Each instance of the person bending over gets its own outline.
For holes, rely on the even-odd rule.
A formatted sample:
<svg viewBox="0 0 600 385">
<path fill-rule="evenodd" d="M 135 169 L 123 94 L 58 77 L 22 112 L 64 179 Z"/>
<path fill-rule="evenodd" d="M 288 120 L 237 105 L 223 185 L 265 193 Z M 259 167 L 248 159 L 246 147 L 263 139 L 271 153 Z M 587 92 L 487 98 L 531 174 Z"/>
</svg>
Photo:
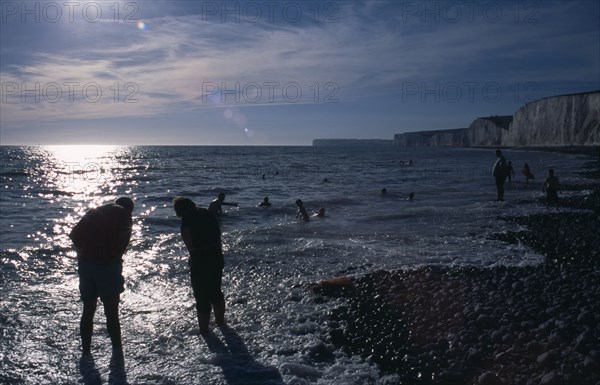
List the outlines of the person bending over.
<svg viewBox="0 0 600 385">
<path fill-rule="evenodd" d="M 89 210 L 74 227 L 69 235 L 75 247 L 78 264 L 79 286 L 83 309 L 80 325 L 80 331 L 83 354 L 91 353 L 91 343 L 93 331 L 93 320 L 97 305 L 97 299 L 100 298 L 104 306 L 107 329 L 114 349 L 121 348 L 121 331 L 118 310 L 120 299 L 120 295 L 124 290 L 124 279 L 122 275 L 122 259 L 130 240 L 132 229 L 132 212 L 135 204 L 129 197 L 121 197 L 114 202 Z"/>
<path fill-rule="evenodd" d="M 197 315 L 200 333 L 208 333 L 211 309 L 214 310 L 215 323 L 220 327 L 225 326 L 225 305 L 224 296 L 221 288 L 224 263 L 221 240 L 221 232 L 219 224 L 215 216 L 205 209 L 197 207 L 193 201 L 184 197 L 176 197 L 173 201 L 173 206 L 177 217 L 181 218 L 181 237 L 188 250 L 191 282 L 196 303 Z"/>
</svg>

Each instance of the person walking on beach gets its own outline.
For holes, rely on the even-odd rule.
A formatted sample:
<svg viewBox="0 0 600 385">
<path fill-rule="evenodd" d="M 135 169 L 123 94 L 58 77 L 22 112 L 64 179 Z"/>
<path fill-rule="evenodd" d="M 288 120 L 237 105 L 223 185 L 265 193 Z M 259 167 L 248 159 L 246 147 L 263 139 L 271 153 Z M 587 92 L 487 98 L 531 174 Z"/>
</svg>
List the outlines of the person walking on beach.
<svg viewBox="0 0 600 385">
<path fill-rule="evenodd" d="M 497 201 L 504 201 L 504 186 L 507 175 L 506 170 L 506 161 L 502 154 L 500 149 L 496 149 L 496 155 L 497 159 L 494 165 L 492 174 L 494 175 L 497 192 Z"/>
<path fill-rule="evenodd" d="M 559 205 L 558 192 L 560 188 L 559 179 L 554 175 L 554 171 L 551 167 L 548 170 L 548 175 L 545 179 L 542 185 L 542 192 L 546 194 L 547 199 L 546 204 L 546 208 L 549 208 L 550 204 L 555 204 L 558 211 Z"/>
<path fill-rule="evenodd" d="M 181 218 L 181 236 L 189 254 L 189 260 L 191 283 L 196 303 L 197 315 L 200 334 L 208 334 L 211 309 L 214 310 L 215 324 L 220 327 L 225 326 L 225 305 L 224 296 L 221 288 L 224 263 L 221 240 L 221 232 L 217 218 L 207 210 L 196 206 L 194 202 L 184 197 L 176 197 L 173 201 L 173 206 L 177 217 Z"/>
<path fill-rule="evenodd" d="M 113 349 L 121 349 L 121 331 L 118 310 L 120 299 L 120 295 L 124 290 L 124 279 L 122 275 L 122 258 L 129 243 L 132 231 L 132 212 L 135 204 L 129 197 L 121 197 L 111 203 L 89 210 L 74 227 L 69 235 L 74 245 L 77 254 L 80 296 L 83 303 L 83 310 L 80 325 L 80 331 L 83 353 L 88 355 L 91 351 L 91 343 L 93 331 L 93 319 L 96 311 L 98 296 L 102 301 L 106 318 L 107 329 Z"/>
<path fill-rule="evenodd" d="M 209 206 L 208 210 L 214 214 L 216 216 L 222 213 L 222 205 L 234 206 L 236 207 L 239 205 L 236 203 L 224 202 L 225 198 L 225 194 L 221 192 L 215 200 L 213 200 Z"/>
<path fill-rule="evenodd" d="M 302 220 L 306 222 L 309 221 L 309 216 L 305 208 L 304 208 L 302 200 L 298 199 L 297 199 L 295 203 L 298 208 L 296 218 L 302 219 Z"/>
</svg>

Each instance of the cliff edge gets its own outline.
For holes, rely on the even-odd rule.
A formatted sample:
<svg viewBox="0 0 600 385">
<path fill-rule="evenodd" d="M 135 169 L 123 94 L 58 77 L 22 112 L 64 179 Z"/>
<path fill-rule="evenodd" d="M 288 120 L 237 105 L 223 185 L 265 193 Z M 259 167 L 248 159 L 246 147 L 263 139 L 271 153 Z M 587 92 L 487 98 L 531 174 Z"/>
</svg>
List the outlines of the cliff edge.
<svg viewBox="0 0 600 385">
<path fill-rule="evenodd" d="M 527 104 L 516 112 L 512 123 L 508 131 L 503 137 L 501 143 L 505 146 L 587 146 L 600 145 L 600 90 L 596 92 L 557 96 L 541 99 Z"/>
</svg>

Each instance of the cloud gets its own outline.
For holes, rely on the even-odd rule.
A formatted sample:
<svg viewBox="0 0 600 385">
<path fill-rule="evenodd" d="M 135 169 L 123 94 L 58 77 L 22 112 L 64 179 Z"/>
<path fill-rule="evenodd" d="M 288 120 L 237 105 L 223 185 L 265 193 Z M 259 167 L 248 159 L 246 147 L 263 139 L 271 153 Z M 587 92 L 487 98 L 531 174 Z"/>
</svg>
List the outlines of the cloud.
<svg viewBox="0 0 600 385">
<path fill-rule="evenodd" d="M 597 42 L 597 29 L 577 27 L 577 21 L 565 17 L 559 12 L 582 13 L 581 5 L 553 3 L 546 7 L 539 2 L 534 16 L 529 9 L 530 22 L 516 22 L 510 19 L 492 22 L 489 15 L 474 14 L 455 23 L 456 15 L 442 13 L 449 2 L 432 2 L 435 14 L 428 19 L 427 10 L 415 8 L 422 2 L 336 2 L 334 23 L 316 23 L 312 20 L 270 22 L 266 17 L 258 23 L 240 22 L 223 22 L 219 15 L 207 14 L 207 9 L 195 9 L 195 14 L 183 15 L 179 13 L 145 18 L 146 30 L 141 32 L 133 24 L 111 23 L 64 25 L 55 33 L 67 43 L 54 42 L 51 49 L 30 53 L 26 58 L 1 67 L 3 93 L 2 122 L 127 117 L 148 117 L 213 108 L 307 104 L 321 101 L 333 92 L 339 100 L 367 100 L 390 97 L 398 93 L 405 82 L 496 82 L 501 83 L 551 80 L 584 82 L 598 67 L 598 48 L 581 42 Z M 575 46 L 581 47 L 570 55 L 578 64 L 578 71 L 565 71 L 569 64 L 563 60 L 550 61 L 551 57 L 572 52 Z M 161 8 L 155 4 L 151 14 L 157 15 Z M 185 7 L 187 2 L 177 2 L 177 7 Z M 326 10 L 322 8 L 320 17 L 327 15 Z"/>
</svg>

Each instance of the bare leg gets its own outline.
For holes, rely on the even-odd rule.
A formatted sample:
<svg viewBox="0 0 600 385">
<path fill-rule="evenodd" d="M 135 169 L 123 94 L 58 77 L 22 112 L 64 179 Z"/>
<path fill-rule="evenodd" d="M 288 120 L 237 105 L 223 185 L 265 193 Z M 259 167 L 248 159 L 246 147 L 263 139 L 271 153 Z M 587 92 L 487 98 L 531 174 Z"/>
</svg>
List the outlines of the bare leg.
<svg viewBox="0 0 600 385">
<path fill-rule="evenodd" d="M 106 317 L 107 330 L 109 334 L 113 348 L 117 348 L 121 347 L 121 333 L 119 317 L 118 311 L 119 305 L 119 301 L 120 297 L 118 293 L 116 296 L 110 298 L 103 301 L 104 305 L 104 309 Z"/>
<path fill-rule="evenodd" d="M 97 304 L 97 300 L 96 299 L 92 300 L 83 302 L 83 311 L 80 323 L 80 332 L 82 343 L 82 349 L 84 354 L 91 352 L 91 342 L 93 331 L 93 320 L 96 309 Z"/>
<path fill-rule="evenodd" d="M 199 330 L 201 334 L 205 334 L 209 332 L 209 327 L 210 313 L 202 313 L 198 312 L 197 314 L 199 326 Z"/>
<path fill-rule="evenodd" d="M 224 301 L 213 304 L 213 307 L 216 325 L 219 327 L 225 326 L 225 302 Z"/>
</svg>

